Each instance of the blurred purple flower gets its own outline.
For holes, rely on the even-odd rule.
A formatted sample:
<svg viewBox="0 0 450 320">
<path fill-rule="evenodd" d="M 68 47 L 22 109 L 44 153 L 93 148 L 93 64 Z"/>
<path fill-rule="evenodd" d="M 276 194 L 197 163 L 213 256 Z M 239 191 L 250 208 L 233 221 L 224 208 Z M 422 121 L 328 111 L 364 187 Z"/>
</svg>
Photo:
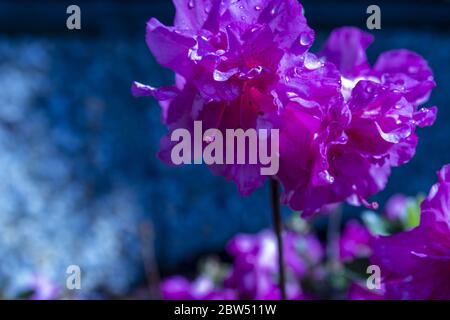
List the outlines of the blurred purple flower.
<svg viewBox="0 0 450 320">
<path fill-rule="evenodd" d="M 35 275 L 32 279 L 29 285 L 31 290 L 33 290 L 33 293 L 30 298 L 32 300 L 49 300 L 56 299 L 60 293 L 60 289 L 51 281 L 46 277 L 39 275 Z"/>
<path fill-rule="evenodd" d="M 380 237 L 374 240 L 373 246 L 374 250 L 372 262 L 380 266 L 386 289 L 386 297 L 390 299 L 450 299 L 450 165 L 446 165 L 438 173 L 438 182 L 432 186 L 428 196 L 421 205 L 421 220 L 419 226 L 411 230 L 386 237 Z"/>
<path fill-rule="evenodd" d="M 235 291 L 228 289 L 220 289 L 216 288 L 212 280 L 205 276 L 201 276 L 192 282 L 181 276 L 174 276 L 164 280 L 161 285 L 161 292 L 163 299 L 170 300 L 231 300 L 236 299 Z"/>
<path fill-rule="evenodd" d="M 161 291 L 164 299 L 239 299 L 262 300 L 281 299 L 281 294 L 277 283 L 278 273 L 276 242 L 275 236 L 272 231 L 265 230 L 255 235 L 247 234 L 236 235 L 228 244 L 226 250 L 233 259 L 233 263 L 226 277 L 218 283 L 214 283 L 209 277 L 202 275 L 192 282 L 181 276 L 169 277 L 161 283 Z M 312 234 L 302 235 L 289 231 L 284 234 L 284 248 L 287 273 L 287 294 L 290 299 L 305 299 L 299 282 L 322 261 L 324 254 L 322 246 L 318 239 Z"/>
<path fill-rule="evenodd" d="M 357 283 L 353 283 L 350 287 L 348 293 L 348 299 L 351 300 L 383 300 L 384 298 L 384 292 L 383 288 L 379 289 L 369 289 L 361 284 Z"/>
<path fill-rule="evenodd" d="M 385 206 L 385 210 L 384 211 L 385 215 L 388 219 L 393 221 L 397 220 L 401 220 L 405 218 L 407 214 L 407 209 L 408 203 L 410 200 L 408 197 L 402 194 L 396 194 L 391 197 L 390 197 Z"/>
<path fill-rule="evenodd" d="M 371 252 L 370 244 L 372 236 L 366 227 L 362 225 L 356 220 L 352 220 L 347 223 L 340 239 L 340 257 L 342 261 L 349 261 L 357 258 L 370 256 Z"/>
<path fill-rule="evenodd" d="M 234 259 L 233 267 L 225 281 L 225 286 L 236 290 L 240 299 L 264 300 L 271 299 L 280 299 L 280 292 L 277 284 L 278 270 L 277 262 L 278 256 L 275 236 L 272 231 L 264 231 L 256 235 L 251 235 L 245 234 L 239 235 L 232 239 L 227 246 L 227 251 Z M 300 281 L 312 266 L 318 264 L 323 257 L 323 249 L 318 239 L 312 235 L 300 235 L 289 231 L 284 234 L 284 243 L 285 265 L 288 277 L 287 282 L 287 294 L 289 299 L 304 299 L 300 285 Z"/>
</svg>

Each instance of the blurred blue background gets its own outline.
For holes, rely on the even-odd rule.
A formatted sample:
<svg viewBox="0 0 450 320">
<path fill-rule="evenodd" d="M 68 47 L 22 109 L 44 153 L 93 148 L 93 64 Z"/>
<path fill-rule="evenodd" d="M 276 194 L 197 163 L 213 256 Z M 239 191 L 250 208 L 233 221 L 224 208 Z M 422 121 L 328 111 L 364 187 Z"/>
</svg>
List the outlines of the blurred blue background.
<svg viewBox="0 0 450 320">
<path fill-rule="evenodd" d="M 245 199 L 239 196 L 234 185 L 214 176 L 204 166 L 167 167 L 156 158 L 160 138 L 164 133 L 158 105 L 152 99 L 134 99 L 129 92 L 133 80 L 158 86 L 173 83 L 173 74 L 158 65 L 147 48 L 144 39 L 146 21 L 153 16 L 168 24 L 173 20 L 174 9 L 170 1 L 76 1 L 82 11 L 82 30 L 70 31 L 65 27 L 67 1 L 0 1 L 0 297 L 14 297 L 29 284 L 32 277 L 42 275 L 59 287 L 65 287 L 67 265 L 76 264 L 82 268 L 83 289 L 79 293 L 81 297 L 123 296 L 134 292 L 145 283 L 145 274 L 155 275 L 156 268 L 162 275 L 192 270 L 198 257 L 206 253 L 220 253 L 228 239 L 238 232 L 255 232 L 270 225 L 271 217 L 267 186 Z M 381 1 L 382 29 L 374 31 L 375 41 L 368 51 L 372 63 L 382 51 L 398 48 L 412 49 L 426 58 L 434 71 L 437 85 L 428 104 L 439 106 L 438 119 L 434 126 L 419 130 L 420 140 L 416 157 L 408 164 L 394 170 L 387 188 L 374 198 L 382 204 L 393 193 L 401 192 L 410 195 L 426 192 L 435 180 L 435 171 L 450 160 L 450 110 L 448 103 L 450 95 L 450 3 L 445 1 Z M 303 1 L 308 21 L 317 32 L 317 40 L 313 48 L 317 51 L 332 28 L 344 25 L 355 25 L 365 29 L 367 2 L 346 0 L 336 3 L 328 1 Z M 346 215 L 356 215 L 361 209 L 345 207 Z"/>
</svg>

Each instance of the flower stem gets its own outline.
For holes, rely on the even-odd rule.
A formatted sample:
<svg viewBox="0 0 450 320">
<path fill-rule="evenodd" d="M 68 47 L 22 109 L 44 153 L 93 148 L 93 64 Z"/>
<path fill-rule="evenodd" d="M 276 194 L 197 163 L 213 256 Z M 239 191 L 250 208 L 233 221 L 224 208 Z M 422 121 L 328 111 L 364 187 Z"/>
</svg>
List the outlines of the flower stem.
<svg viewBox="0 0 450 320">
<path fill-rule="evenodd" d="M 279 285 L 281 294 L 281 300 L 287 300 L 286 291 L 286 282 L 284 262 L 283 242 L 282 235 L 282 224 L 280 206 L 279 186 L 277 181 L 271 178 L 270 182 L 271 190 L 272 210 L 274 231 L 276 235 L 278 250 L 279 281 Z"/>
<path fill-rule="evenodd" d="M 329 217 L 327 235 L 327 251 L 328 261 L 332 271 L 335 272 L 339 271 L 342 267 L 340 261 L 340 248 L 339 244 L 340 232 L 340 228 L 342 217 L 342 210 L 340 206 L 334 212 L 330 213 Z"/>
<path fill-rule="evenodd" d="M 341 299 L 339 292 L 342 285 L 339 280 L 341 280 L 344 275 L 345 269 L 344 271 L 343 266 L 340 260 L 340 245 L 339 241 L 340 237 L 340 228 L 342 217 L 342 208 L 339 206 L 335 212 L 330 213 L 329 217 L 327 235 L 327 251 L 328 265 L 332 281 L 331 282 L 331 299 Z"/>
</svg>

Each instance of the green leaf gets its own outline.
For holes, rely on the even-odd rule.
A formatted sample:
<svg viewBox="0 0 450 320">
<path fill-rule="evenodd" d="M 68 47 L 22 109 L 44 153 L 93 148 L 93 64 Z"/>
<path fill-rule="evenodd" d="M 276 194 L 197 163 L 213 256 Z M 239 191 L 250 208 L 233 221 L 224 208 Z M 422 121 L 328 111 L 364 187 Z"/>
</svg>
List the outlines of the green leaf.
<svg viewBox="0 0 450 320">
<path fill-rule="evenodd" d="M 380 215 L 373 211 L 364 211 L 361 217 L 364 223 L 369 230 L 373 235 L 389 235 L 389 232 L 387 230 L 387 224 L 386 222 Z"/>
<path fill-rule="evenodd" d="M 416 197 L 416 201 L 413 201 L 408 204 L 406 217 L 403 222 L 405 229 L 410 229 L 415 227 L 419 225 L 420 223 L 420 206 L 423 200 L 424 200 L 424 196 L 423 195 L 419 195 Z"/>
</svg>

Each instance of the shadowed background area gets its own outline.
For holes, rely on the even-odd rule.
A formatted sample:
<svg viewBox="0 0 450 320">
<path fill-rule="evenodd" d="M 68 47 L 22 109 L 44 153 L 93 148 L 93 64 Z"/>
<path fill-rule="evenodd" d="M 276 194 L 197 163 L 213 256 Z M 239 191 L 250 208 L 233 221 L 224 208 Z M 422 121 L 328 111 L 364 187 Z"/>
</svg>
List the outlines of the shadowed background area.
<svg viewBox="0 0 450 320">
<path fill-rule="evenodd" d="M 159 86 L 173 83 L 173 74 L 158 65 L 147 48 L 144 39 L 146 21 L 153 16 L 170 25 L 175 10 L 169 1 L 77 1 L 82 13 L 82 30 L 66 30 L 66 7 L 72 3 L 65 1 L 0 1 L 0 257 L 0 296 L 14 297 L 38 274 L 62 289 L 65 285 L 67 265 L 78 264 L 83 271 L 83 297 L 122 296 L 145 283 L 145 272 L 152 274 L 158 264 L 160 273 L 189 272 L 201 254 L 221 251 L 229 238 L 239 232 L 255 232 L 270 225 L 271 218 L 267 186 L 248 197 L 240 198 L 234 185 L 214 176 L 203 166 L 167 167 L 156 158 L 160 138 L 166 131 L 161 123 L 159 106 L 152 99 L 135 99 L 129 94 L 132 80 Z M 371 63 L 383 51 L 398 48 L 412 49 L 422 55 L 434 71 L 438 86 L 426 106 L 439 106 L 438 119 L 434 126 L 419 130 L 420 140 L 416 157 L 408 164 L 394 170 L 387 188 L 374 199 L 382 204 L 393 193 L 401 192 L 410 195 L 426 192 L 435 179 L 435 172 L 445 163 L 450 163 L 450 89 L 450 75 L 446 72 L 450 63 L 450 3 L 445 1 L 381 1 L 382 29 L 374 31 L 375 41 L 368 51 Z M 369 1 L 302 1 L 309 24 L 317 31 L 316 52 L 332 28 L 346 25 L 365 26 Z M 361 209 L 346 207 L 346 215 L 356 215 Z"/>
</svg>

